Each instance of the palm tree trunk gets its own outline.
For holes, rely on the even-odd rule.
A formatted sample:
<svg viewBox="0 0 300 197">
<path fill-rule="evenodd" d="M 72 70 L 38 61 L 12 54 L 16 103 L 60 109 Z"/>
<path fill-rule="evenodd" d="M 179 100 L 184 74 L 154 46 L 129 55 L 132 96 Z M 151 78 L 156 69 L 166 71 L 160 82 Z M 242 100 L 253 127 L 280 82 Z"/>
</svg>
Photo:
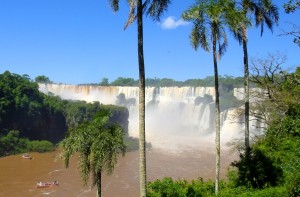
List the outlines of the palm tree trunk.
<svg viewBox="0 0 300 197">
<path fill-rule="evenodd" d="M 216 36 L 213 32 L 213 56 L 214 68 L 215 88 L 215 125 L 216 135 L 215 139 L 216 147 L 216 166 L 215 185 L 215 194 L 217 195 L 219 191 L 219 187 L 220 169 L 220 115 L 219 96 L 219 91 L 218 72 L 217 60 L 216 47 Z"/>
<path fill-rule="evenodd" d="M 146 161 L 145 140 L 145 72 L 144 63 L 143 42 L 143 11 L 142 0 L 138 0 L 137 6 L 137 10 L 138 32 L 138 51 L 139 73 L 139 159 L 140 157 L 139 164 L 140 188 L 140 196 L 142 197 L 146 197 Z"/>
<path fill-rule="evenodd" d="M 250 108 L 249 101 L 249 72 L 248 61 L 247 42 L 247 31 L 245 27 L 243 29 L 243 43 L 244 61 L 244 93 L 245 99 L 244 97 L 245 107 L 245 152 L 246 158 L 248 158 L 250 151 L 250 147 L 249 132 L 250 134 L 249 127 L 249 113 Z"/>
<path fill-rule="evenodd" d="M 97 174 L 97 192 L 96 196 L 99 197 L 101 197 L 101 172 L 100 172 L 98 173 Z"/>
</svg>

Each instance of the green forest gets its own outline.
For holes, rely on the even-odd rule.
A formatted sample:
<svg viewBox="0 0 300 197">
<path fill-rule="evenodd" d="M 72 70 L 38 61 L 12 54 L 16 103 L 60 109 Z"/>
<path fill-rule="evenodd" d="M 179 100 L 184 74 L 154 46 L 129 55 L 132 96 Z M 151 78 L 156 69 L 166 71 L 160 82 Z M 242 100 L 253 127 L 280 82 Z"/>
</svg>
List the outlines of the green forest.
<svg viewBox="0 0 300 197">
<path fill-rule="evenodd" d="M 28 75 L 21 76 L 7 71 L 0 75 L 0 156 L 4 156 L 19 153 L 33 151 L 41 152 L 53 150 L 56 144 L 60 142 L 66 135 L 69 129 L 74 127 L 93 118 L 96 112 L 107 110 L 111 111 L 110 122 L 118 122 L 124 129 L 127 134 L 128 126 L 128 111 L 125 107 L 109 106 L 104 106 L 98 102 L 88 103 L 81 101 L 71 101 L 63 100 L 58 97 L 44 94 L 38 91 L 38 83 L 30 79 Z"/>
</svg>

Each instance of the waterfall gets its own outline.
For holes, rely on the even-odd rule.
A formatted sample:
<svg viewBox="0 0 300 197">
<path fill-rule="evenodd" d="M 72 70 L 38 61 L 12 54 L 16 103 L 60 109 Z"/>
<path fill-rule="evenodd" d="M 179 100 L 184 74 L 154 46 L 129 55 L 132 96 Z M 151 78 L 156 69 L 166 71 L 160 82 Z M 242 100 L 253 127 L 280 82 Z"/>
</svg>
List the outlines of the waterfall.
<svg viewBox="0 0 300 197">
<path fill-rule="evenodd" d="M 184 141 L 193 140 L 184 144 L 199 144 L 199 139 L 214 142 L 215 103 L 214 105 L 215 94 L 214 87 L 146 87 L 146 130 L 147 140 L 152 142 L 154 146 L 163 147 L 164 145 L 169 147 L 175 144 L 183 144 Z M 104 86 L 73 85 L 55 84 L 39 84 L 39 90 L 46 94 L 52 94 L 59 96 L 63 99 L 76 100 L 83 100 L 89 102 L 98 101 L 104 104 L 117 104 L 117 98 L 120 94 L 124 94 L 126 103 L 121 104 L 129 108 L 129 136 L 138 137 L 138 87 Z M 233 138 L 241 138 L 244 125 L 242 119 L 238 114 L 242 107 L 237 109 L 232 109 L 222 112 L 221 117 L 221 140 L 225 143 Z M 200 101 L 196 104 L 195 99 L 200 97 Z M 204 97 L 210 96 L 211 101 Z"/>
</svg>

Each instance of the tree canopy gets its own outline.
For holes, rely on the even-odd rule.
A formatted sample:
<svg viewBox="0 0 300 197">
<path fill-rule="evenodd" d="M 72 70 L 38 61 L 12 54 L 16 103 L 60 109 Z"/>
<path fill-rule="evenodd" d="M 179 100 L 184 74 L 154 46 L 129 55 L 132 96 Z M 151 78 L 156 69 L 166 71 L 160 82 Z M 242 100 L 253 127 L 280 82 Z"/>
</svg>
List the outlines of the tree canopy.
<svg viewBox="0 0 300 197">
<path fill-rule="evenodd" d="M 35 82 L 40 83 L 53 83 L 49 78 L 43 75 L 39 76 L 38 75 L 35 79 Z"/>
</svg>

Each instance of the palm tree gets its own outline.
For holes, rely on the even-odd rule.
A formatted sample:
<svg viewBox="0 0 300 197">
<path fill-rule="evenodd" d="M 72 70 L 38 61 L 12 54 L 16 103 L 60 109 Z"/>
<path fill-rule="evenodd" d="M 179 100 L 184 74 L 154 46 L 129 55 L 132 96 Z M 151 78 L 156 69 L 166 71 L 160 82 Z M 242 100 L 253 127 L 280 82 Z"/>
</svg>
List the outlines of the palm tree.
<svg viewBox="0 0 300 197">
<path fill-rule="evenodd" d="M 211 0 L 203 0 L 201 1 L 197 1 L 196 3 L 183 13 L 183 19 L 187 21 L 191 21 L 193 25 L 192 31 L 190 35 L 190 40 L 193 48 L 196 50 L 200 47 L 199 46 L 208 52 L 212 49 L 209 48 L 212 47 L 213 55 L 214 74 L 215 86 L 215 124 L 216 136 L 215 140 L 216 144 L 216 166 L 215 189 L 215 193 L 218 194 L 219 188 L 220 164 L 220 115 L 219 92 L 218 71 L 217 58 L 219 55 L 219 59 L 223 55 L 226 50 L 227 44 L 227 37 L 225 27 L 228 26 L 233 27 L 233 24 L 239 22 L 238 15 L 234 9 L 233 2 L 226 0 L 213 1 Z M 218 48 L 218 55 L 217 52 L 217 46 Z"/>
<path fill-rule="evenodd" d="M 100 114 L 96 115 L 94 119 L 90 122 L 86 122 L 71 129 L 68 136 L 61 142 L 62 150 L 61 157 L 64 161 L 66 168 L 69 164 L 70 157 L 76 153 L 79 153 L 79 166 L 82 178 L 85 185 L 86 185 L 88 181 L 90 176 L 92 177 L 92 187 L 95 186 L 97 187 L 97 196 L 101 197 L 101 176 L 103 171 L 105 170 L 107 174 L 111 174 L 117 162 L 117 158 L 121 153 L 124 157 L 126 147 L 123 138 L 125 133 L 122 127 L 116 124 L 109 123 L 110 113 L 104 109 Z"/>
<path fill-rule="evenodd" d="M 265 23 L 272 32 L 274 23 L 278 24 L 279 17 L 278 8 L 273 4 L 271 0 L 241 0 L 240 2 L 241 8 L 239 8 L 244 18 L 253 16 L 254 18 L 256 27 L 260 26 L 261 30 L 261 36 L 262 36 L 264 29 Z M 234 32 L 235 36 L 239 42 L 243 47 L 244 59 L 243 57 L 244 69 L 244 93 L 245 97 L 244 101 L 245 107 L 245 152 L 247 158 L 250 152 L 249 125 L 250 104 L 249 103 L 249 75 L 248 56 L 247 41 L 248 43 L 247 32 L 247 28 L 249 27 L 251 19 L 239 24 L 239 30 Z"/>
<path fill-rule="evenodd" d="M 140 196 L 145 197 L 147 193 L 146 188 L 147 181 L 146 176 L 146 157 L 145 142 L 146 144 L 145 135 L 145 68 L 144 63 L 143 40 L 143 14 L 150 16 L 154 20 L 158 20 L 159 22 L 160 17 L 167 8 L 171 1 L 169 0 L 145 0 L 144 2 L 141 0 L 127 0 L 130 9 L 127 21 L 126 22 L 124 28 L 125 29 L 130 25 L 136 20 L 137 20 L 138 47 L 138 51 L 139 85 L 139 156 L 140 160 L 139 163 L 140 185 Z M 109 0 L 110 4 L 112 8 L 115 12 L 119 10 L 119 0 Z"/>
</svg>

